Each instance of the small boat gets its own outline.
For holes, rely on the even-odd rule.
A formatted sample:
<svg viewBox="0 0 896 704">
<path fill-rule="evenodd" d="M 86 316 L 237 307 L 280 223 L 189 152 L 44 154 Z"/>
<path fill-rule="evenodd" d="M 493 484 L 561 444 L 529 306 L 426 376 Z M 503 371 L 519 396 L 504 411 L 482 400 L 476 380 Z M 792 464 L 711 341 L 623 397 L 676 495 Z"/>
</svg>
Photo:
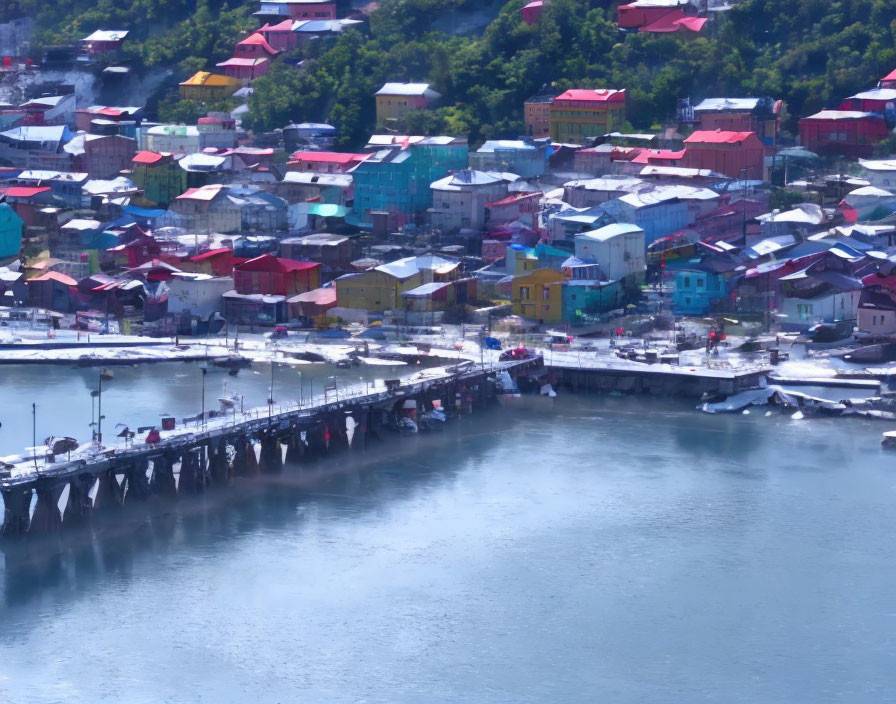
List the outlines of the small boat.
<svg viewBox="0 0 896 704">
<path fill-rule="evenodd" d="M 447 420 L 447 417 L 444 411 L 439 408 L 437 408 L 430 412 L 421 414 L 419 420 L 419 430 L 432 431 L 442 430 Z"/>
<path fill-rule="evenodd" d="M 497 374 L 495 380 L 497 401 L 503 405 L 516 402 L 521 398 L 521 391 L 516 383 L 507 371 L 502 371 Z"/>
<path fill-rule="evenodd" d="M 882 447 L 886 449 L 896 449 L 896 431 L 888 431 L 883 433 L 883 436 L 881 442 Z"/>
</svg>

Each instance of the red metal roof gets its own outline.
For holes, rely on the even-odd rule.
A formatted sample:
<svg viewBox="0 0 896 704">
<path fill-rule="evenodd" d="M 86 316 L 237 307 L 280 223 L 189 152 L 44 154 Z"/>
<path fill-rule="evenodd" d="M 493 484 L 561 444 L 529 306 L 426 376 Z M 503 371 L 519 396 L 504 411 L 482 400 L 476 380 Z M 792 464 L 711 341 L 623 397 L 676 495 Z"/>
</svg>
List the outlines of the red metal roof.
<svg viewBox="0 0 896 704">
<path fill-rule="evenodd" d="M 51 190 L 50 187 L 10 186 L 0 188 L 0 192 L 9 197 L 20 198 L 29 198 Z"/>
<path fill-rule="evenodd" d="M 256 32 L 239 42 L 238 42 L 237 46 L 244 45 L 259 45 L 267 52 L 273 55 L 279 53 L 279 51 L 273 48 L 266 40 L 263 35 L 256 31 Z"/>
<path fill-rule="evenodd" d="M 554 101 L 572 101 L 599 102 L 601 103 L 623 101 L 625 91 L 613 89 L 570 89 L 555 98 Z"/>
<path fill-rule="evenodd" d="M 700 32 L 708 19 L 691 16 L 686 16 L 683 10 L 677 8 L 662 16 L 653 22 L 639 28 L 639 32 L 665 33 L 677 32 L 683 30 L 687 30 L 695 32 Z"/>
<path fill-rule="evenodd" d="M 291 155 L 291 159 L 301 162 L 317 162 L 346 164 L 355 161 L 362 161 L 370 156 L 370 154 L 357 154 L 353 153 L 306 151 L 297 151 Z"/>
<path fill-rule="evenodd" d="M 277 271 L 283 273 L 294 271 L 302 271 L 320 267 L 320 263 L 293 260 L 284 258 L 279 258 L 269 254 L 265 254 L 249 260 L 236 266 L 239 271 Z"/>
<path fill-rule="evenodd" d="M 677 151 L 665 149 L 642 149 L 631 161 L 638 164 L 648 164 L 652 160 L 680 160 L 685 156 L 686 150 L 684 149 Z"/>
<path fill-rule="evenodd" d="M 138 152 L 133 158 L 131 162 L 142 164 L 153 164 L 159 162 L 163 157 L 161 154 L 146 150 Z"/>
<path fill-rule="evenodd" d="M 267 23 L 258 30 L 258 32 L 270 31 L 287 32 L 291 32 L 294 20 L 288 19 L 274 25 Z"/>
<path fill-rule="evenodd" d="M 742 132 L 715 130 L 699 130 L 694 132 L 684 140 L 684 144 L 707 143 L 723 144 L 721 143 L 733 144 L 740 143 L 748 140 L 751 136 L 755 137 L 755 132 Z"/>
<path fill-rule="evenodd" d="M 882 81 L 896 81 L 896 69 L 895 69 L 880 80 Z"/>
<path fill-rule="evenodd" d="M 219 248 L 217 249 L 213 249 L 196 255 L 189 258 L 189 260 L 195 262 L 202 261 L 229 253 L 232 254 L 232 250 L 228 248 Z"/>
</svg>

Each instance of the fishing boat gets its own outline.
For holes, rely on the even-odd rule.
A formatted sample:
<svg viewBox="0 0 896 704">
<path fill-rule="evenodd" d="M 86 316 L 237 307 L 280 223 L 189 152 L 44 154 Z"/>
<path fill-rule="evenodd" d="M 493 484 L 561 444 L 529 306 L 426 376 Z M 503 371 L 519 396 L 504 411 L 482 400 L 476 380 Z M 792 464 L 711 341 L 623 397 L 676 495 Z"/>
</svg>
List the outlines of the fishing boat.
<svg viewBox="0 0 896 704">
<path fill-rule="evenodd" d="M 896 449 L 896 431 L 888 431 L 883 433 L 883 436 L 881 442 L 882 447 L 886 449 Z"/>
<path fill-rule="evenodd" d="M 495 380 L 496 390 L 496 396 L 499 403 L 505 405 L 518 402 L 522 395 L 518 385 L 507 371 L 501 371 L 497 373 Z"/>
</svg>

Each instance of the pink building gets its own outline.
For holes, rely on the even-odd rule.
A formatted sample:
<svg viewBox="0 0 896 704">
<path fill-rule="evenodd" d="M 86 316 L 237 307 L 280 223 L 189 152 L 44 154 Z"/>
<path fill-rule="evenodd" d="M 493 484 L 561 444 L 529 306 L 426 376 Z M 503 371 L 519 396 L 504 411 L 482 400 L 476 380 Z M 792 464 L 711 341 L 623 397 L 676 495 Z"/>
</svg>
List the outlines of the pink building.
<svg viewBox="0 0 896 704">
<path fill-rule="evenodd" d="M 541 16 L 544 5 L 544 0 L 533 0 L 525 5 L 520 11 L 524 21 L 529 25 L 537 23 Z"/>
<path fill-rule="evenodd" d="M 267 42 L 272 48 L 278 51 L 287 51 L 296 47 L 298 43 L 298 35 L 292 30 L 293 24 L 293 19 L 286 19 L 276 25 L 266 24 L 257 31 Z"/>
</svg>

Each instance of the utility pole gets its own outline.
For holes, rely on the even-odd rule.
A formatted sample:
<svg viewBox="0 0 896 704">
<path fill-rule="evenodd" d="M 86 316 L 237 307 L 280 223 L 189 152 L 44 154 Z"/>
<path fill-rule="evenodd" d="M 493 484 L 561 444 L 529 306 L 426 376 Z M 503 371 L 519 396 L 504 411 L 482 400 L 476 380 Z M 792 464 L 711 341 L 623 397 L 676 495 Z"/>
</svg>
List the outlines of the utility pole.
<svg viewBox="0 0 896 704">
<path fill-rule="evenodd" d="M 32 449 L 34 468 L 35 472 L 38 473 L 37 456 L 36 433 L 36 403 L 32 403 L 33 429 L 33 440 Z"/>
<path fill-rule="evenodd" d="M 103 417 L 102 410 L 102 368 L 99 373 L 98 394 L 98 415 L 97 419 L 98 423 L 97 428 L 97 435 L 96 437 L 98 446 L 102 444 L 102 421 Z"/>
<path fill-rule="evenodd" d="M 202 382 L 202 391 L 201 395 L 202 399 L 201 404 L 201 410 L 200 423 L 202 428 L 205 429 L 206 425 L 205 414 L 205 379 L 207 372 L 207 368 L 201 368 Z"/>
</svg>

